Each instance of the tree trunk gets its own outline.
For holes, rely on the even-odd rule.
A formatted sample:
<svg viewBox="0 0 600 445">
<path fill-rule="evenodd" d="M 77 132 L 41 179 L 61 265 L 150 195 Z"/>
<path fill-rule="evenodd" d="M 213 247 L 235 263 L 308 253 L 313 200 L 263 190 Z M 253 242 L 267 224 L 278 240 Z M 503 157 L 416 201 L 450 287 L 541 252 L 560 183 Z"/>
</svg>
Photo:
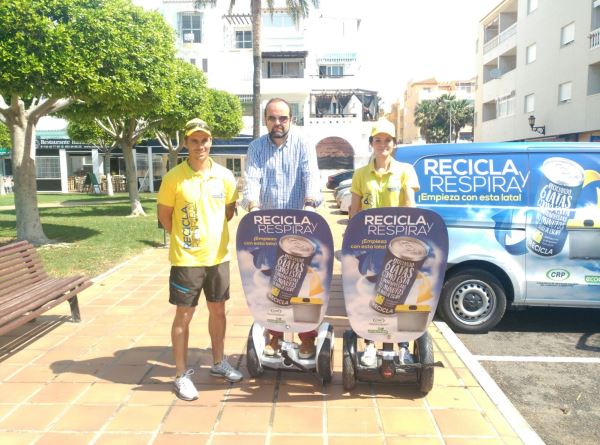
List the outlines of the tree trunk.
<svg viewBox="0 0 600 445">
<path fill-rule="evenodd" d="M 129 216 L 135 217 L 136 216 L 144 216 L 146 215 L 141 204 L 139 197 L 137 179 L 137 174 L 133 152 L 133 144 L 123 142 L 121 145 L 125 162 L 126 170 L 126 179 L 130 201 L 131 207 L 131 213 Z"/>
<path fill-rule="evenodd" d="M 50 242 L 43 230 L 38 210 L 35 156 L 35 149 L 33 145 L 35 141 L 35 122 L 31 122 L 22 108 L 17 117 L 12 109 L 9 127 L 12 143 L 12 165 L 13 173 L 17 239 L 26 240 L 35 245 L 46 244 Z"/>
<path fill-rule="evenodd" d="M 261 0 L 251 0 L 252 29 L 253 47 L 253 131 L 253 138 L 258 138 L 260 134 L 261 117 L 261 94 L 260 90 L 261 84 L 261 38 Z"/>
<path fill-rule="evenodd" d="M 110 168 L 110 164 L 111 152 L 109 151 L 104 153 L 104 171 L 106 179 L 107 195 L 110 196 L 114 196 L 114 191 L 112 182 L 112 178 Z"/>
<path fill-rule="evenodd" d="M 168 155 L 168 169 L 170 170 L 178 165 L 177 164 L 179 150 L 176 150 L 170 149 Z"/>
</svg>

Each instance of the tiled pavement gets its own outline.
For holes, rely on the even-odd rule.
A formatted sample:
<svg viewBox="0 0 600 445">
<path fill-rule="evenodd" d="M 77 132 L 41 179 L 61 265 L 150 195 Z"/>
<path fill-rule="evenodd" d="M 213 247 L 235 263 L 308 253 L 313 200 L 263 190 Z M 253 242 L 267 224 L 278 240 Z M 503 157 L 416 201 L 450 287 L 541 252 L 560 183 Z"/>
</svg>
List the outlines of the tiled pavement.
<svg viewBox="0 0 600 445">
<path fill-rule="evenodd" d="M 68 321 L 68 304 L 60 305 L 36 320 L 0 339 L 0 444 L 132 444 L 289 445 L 453 444 L 521 444 L 537 437 L 519 415 L 507 417 L 497 396 L 486 391 L 456 352 L 455 342 L 446 340 L 444 325 L 431 325 L 436 360 L 444 362 L 445 368 L 436 368 L 434 389 L 426 396 L 421 396 L 415 388 L 361 383 L 350 393 L 345 393 L 341 384 L 341 335 L 347 326 L 341 290 L 340 264 L 335 260 L 333 284 L 327 320 L 335 325 L 336 337 L 334 359 L 335 372 L 332 384 L 322 388 L 309 374 L 267 371 L 260 379 L 251 379 L 246 371 L 244 354 L 247 335 L 252 319 L 246 306 L 234 257 L 232 261 L 232 297 L 227 306 L 228 320 L 226 350 L 231 363 L 243 370 L 245 378 L 241 384 L 229 384 L 208 375 L 211 360 L 206 308 L 201 304 L 191 325 L 190 362 L 196 369 L 194 379 L 200 392 L 199 400 L 187 402 L 177 399 L 171 390 L 174 371 L 170 348 L 170 326 L 174 310 L 167 302 L 167 249 L 150 249 L 100 278 L 79 297 L 83 321 L 77 325 Z M 329 220 L 339 250 L 346 217 L 336 213 L 329 200 L 320 212 Z M 237 218 L 230 224 L 235 234 Z"/>
</svg>

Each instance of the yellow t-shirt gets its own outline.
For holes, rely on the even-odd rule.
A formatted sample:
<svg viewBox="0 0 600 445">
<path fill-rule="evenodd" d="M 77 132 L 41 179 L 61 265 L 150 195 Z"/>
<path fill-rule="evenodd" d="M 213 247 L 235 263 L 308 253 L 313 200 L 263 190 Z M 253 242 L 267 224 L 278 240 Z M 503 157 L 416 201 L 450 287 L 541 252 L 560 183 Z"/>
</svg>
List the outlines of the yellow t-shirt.
<svg viewBox="0 0 600 445">
<path fill-rule="evenodd" d="M 410 187 L 415 190 L 415 192 L 419 190 L 419 181 L 413 166 L 407 163 L 402 163 L 392 159 L 388 171 L 380 177 L 375 171 L 374 164 L 374 160 L 365 166 L 356 170 L 352 178 L 351 192 L 361 197 L 361 209 L 404 206 L 407 204 L 406 189 Z"/>
<path fill-rule="evenodd" d="M 163 178 L 158 195 L 158 203 L 173 208 L 169 258 L 173 266 L 213 266 L 229 260 L 229 235 L 225 212 L 226 205 L 235 202 L 237 198 L 236 181 L 231 171 L 211 160 L 210 170 L 206 172 L 194 172 L 187 162 L 183 162 L 168 172 Z"/>
</svg>

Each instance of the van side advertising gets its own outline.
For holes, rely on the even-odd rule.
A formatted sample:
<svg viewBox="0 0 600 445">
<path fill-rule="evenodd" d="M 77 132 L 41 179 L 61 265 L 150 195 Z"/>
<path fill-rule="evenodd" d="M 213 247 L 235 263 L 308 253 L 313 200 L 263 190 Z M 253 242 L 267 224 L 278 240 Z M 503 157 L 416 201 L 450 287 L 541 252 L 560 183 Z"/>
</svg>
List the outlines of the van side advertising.
<svg viewBox="0 0 600 445">
<path fill-rule="evenodd" d="M 482 269 L 495 276 L 507 298 L 515 305 L 542 305 L 600 307 L 600 145 L 588 143 L 586 149 L 578 149 L 578 144 L 526 144 L 497 143 L 493 144 L 450 144 L 415 147 L 399 147 L 396 151 L 396 160 L 413 163 L 419 179 L 421 189 L 416 193 L 417 206 L 437 211 L 444 219 L 448 227 L 450 240 L 447 280 L 452 277 L 452 271 L 468 268 Z M 475 286 L 476 276 L 460 289 L 454 289 L 454 294 L 446 296 L 456 324 L 471 332 L 478 332 L 489 328 L 502 318 L 492 313 L 502 310 L 491 300 L 497 299 L 493 287 Z"/>
</svg>

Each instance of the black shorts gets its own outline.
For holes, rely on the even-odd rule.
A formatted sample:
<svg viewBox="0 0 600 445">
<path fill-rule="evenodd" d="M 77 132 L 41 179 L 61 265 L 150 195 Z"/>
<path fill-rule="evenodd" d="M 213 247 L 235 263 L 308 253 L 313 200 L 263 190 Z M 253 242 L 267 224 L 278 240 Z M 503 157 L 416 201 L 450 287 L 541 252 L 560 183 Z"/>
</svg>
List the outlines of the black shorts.
<svg viewBox="0 0 600 445">
<path fill-rule="evenodd" d="M 206 300 L 210 302 L 223 302 L 229 299 L 230 276 L 229 273 L 229 261 L 217 265 L 208 267 L 192 267 L 172 266 L 170 271 L 169 286 L 170 291 L 169 302 L 175 305 L 193 307 L 197 306 L 201 292 L 203 289 Z"/>
</svg>

